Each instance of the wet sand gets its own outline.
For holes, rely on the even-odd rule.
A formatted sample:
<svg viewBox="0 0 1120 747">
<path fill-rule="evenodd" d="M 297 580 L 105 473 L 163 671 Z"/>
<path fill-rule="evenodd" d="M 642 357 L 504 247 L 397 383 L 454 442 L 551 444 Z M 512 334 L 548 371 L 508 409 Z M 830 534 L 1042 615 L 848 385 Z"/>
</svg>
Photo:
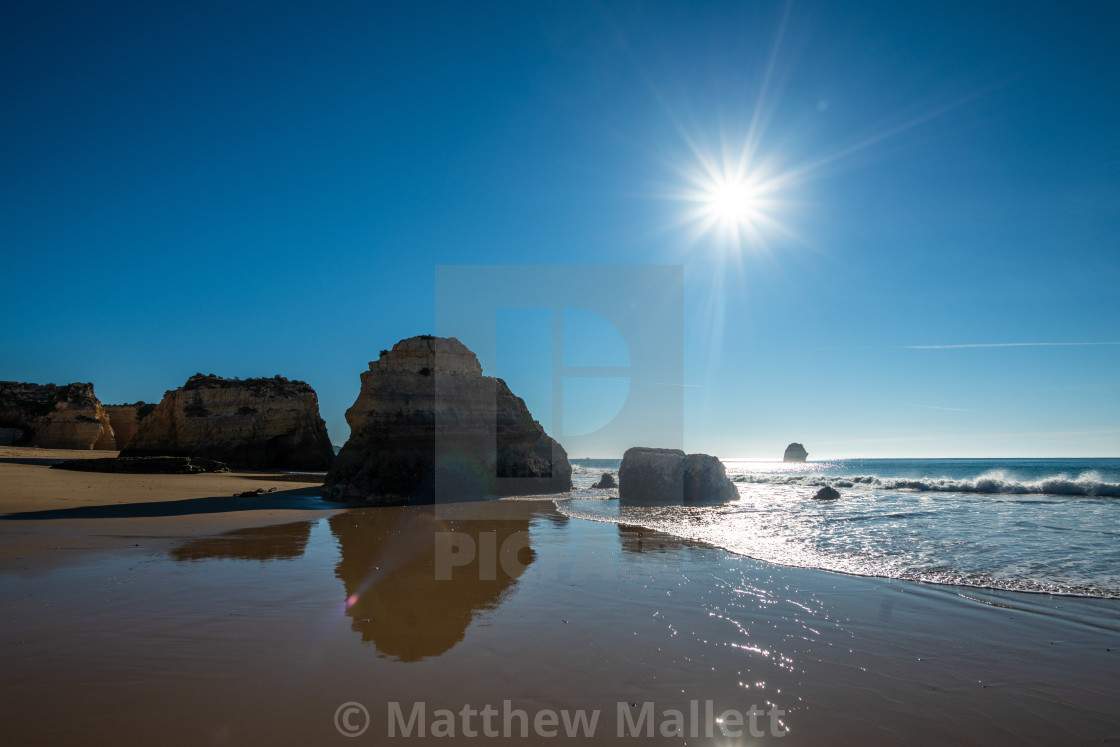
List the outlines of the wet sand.
<svg viewBox="0 0 1120 747">
<path fill-rule="evenodd" d="M 248 488 L 251 475 L 138 476 L 73 473 L 0 461 L 3 623 L 0 627 L 0 719 L 12 744 L 290 744 L 475 743 L 487 741 L 481 714 L 462 716 L 463 707 L 496 709 L 489 726 L 505 734 L 504 711 L 525 711 L 529 736 L 502 743 L 817 744 L 1091 744 L 1119 740 L 1120 602 L 925 585 L 778 567 L 644 530 L 565 518 L 547 500 L 517 500 L 424 509 L 341 509 L 320 503 L 312 484 L 231 510 L 228 495 Z M 755 713 L 757 736 L 705 738 L 707 700 L 715 712 Z M 593 737 L 549 737 L 548 712 L 600 711 Z M 389 739 L 391 702 L 407 717 L 417 702 L 425 703 L 427 736 Z M 454 739 L 431 736 L 439 708 L 456 711 Z M 366 730 L 352 739 L 339 733 L 363 725 L 363 715 L 347 702 L 358 702 L 370 713 Z M 684 716 L 684 735 L 670 735 L 675 710 Z M 509 733 L 520 736 L 521 719 L 512 713 Z M 631 736 L 627 718 L 640 722 L 639 736 Z M 546 714 L 539 737 L 533 718 Z"/>
</svg>

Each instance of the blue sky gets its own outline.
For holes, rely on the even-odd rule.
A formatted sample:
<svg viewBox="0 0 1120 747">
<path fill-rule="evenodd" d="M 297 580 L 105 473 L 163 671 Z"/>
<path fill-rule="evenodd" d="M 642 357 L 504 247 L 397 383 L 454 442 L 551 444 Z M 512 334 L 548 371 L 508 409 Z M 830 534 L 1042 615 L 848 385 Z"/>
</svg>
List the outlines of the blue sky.
<svg viewBox="0 0 1120 747">
<path fill-rule="evenodd" d="M 803 441 L 813 456 L 1118 456 L 1120 448 L 1120 57 L 1115 53 L 1120 7 L 1113 3 L 328 3 L 15 3 L 0 8 L 2 178 L 0 182 L 0 379 L 46 382 L 93 381 L 103 402 L 155 400 L 197 371 L 242 377 L 281 374 L 315 386 L 334 442 L 346 440 L 345 410 L 354 400 L 365 364 L 398 339 L 433 331 L 437 266 L 532 264 L 684 266 L 684 446 L 728 457 L 778 456 L 788 441 Z M 539 381 L 551 363 L 506 356 L 500 371 L 543 421 L 552 405 Z M 750 210 L 706 224 L 713 176 L 745 186 Z M 608 416 L 614 388 L 564 403 L 587 422 Z M 922 347 L 1005 343 L 1095 343 L 988 347 Z"/>
</svg>

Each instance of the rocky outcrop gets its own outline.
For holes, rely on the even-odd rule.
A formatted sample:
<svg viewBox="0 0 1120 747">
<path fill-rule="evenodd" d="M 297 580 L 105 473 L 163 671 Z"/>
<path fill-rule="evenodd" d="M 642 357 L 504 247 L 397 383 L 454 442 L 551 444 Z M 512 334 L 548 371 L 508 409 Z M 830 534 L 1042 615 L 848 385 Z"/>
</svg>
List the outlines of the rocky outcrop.
<svg viewBox="0 0 1120 747">
<path fill-rule="evenodd" d="M 329 498 L 340 500 L 363 500 L 373 504 L 417 504 L 482 498 L 486 496 L 552 493 L 571 490 L 571 469 L 564 449 L 535 421 L 521 398 L 515 396 L 503 380 L 484 376 L 476 356 L 457 339 L 421 336 L 400 341 L 362 373 L 359 397 L 345 415 L 352 432 L 327 475 L 325 490 Z"/>
<path fill-rule="evenodd" d="M 268 488 L 258 488 L 254 490 L 245 491 L 235 494 L 235 497 L 255 497 L 271 493 L 275 493 L 277 489 L 273 486 Z"/>
<path fill-rule="evenodd" d="M 702 505 L 719 504 L 738 499 L 738 492 L 727 476 L 724 466 L 716 457 L 704 454 L 685 454 L 682 450 L 635 447 L 625 452 L 619 471 L 619 496 L 621 502 L 639 505 Z"/>
<path fill-rule="evenodd" d="M 307 383 L 284 378 L 226 379 L 211 375 L 195 374 L 181 387 L 165 394 L 159 405 L 139 421 L 137 431 L 121 451 L 121 456 L 187 456 L 214 459 L 237 468 L 326 470 L 334 457 L 324 422 L 320 416 L 316 393 Z"/>
<path fill-rule="evenodd" d="M 808 454 L 803 445 L 795 442 L 788 445 L 784 453 L 783 462 L 805 462 L 807 458 Z"/>
<path fill-rule="evenodd" d="M 841 495 L 838 491 L 830 486 L 824 486 L 813 496 L 813 500 L 822 500 L 827 501 L 840 499 Z"/>
<path fill-rule="evenodd" d="M 611 473 L 605 472 L 598 481 L 591 486 L 594 489 L 613 489 L 618 487 L 617 483 Z"/>
<path fill-rule="evenodd" d="M 109 419 L 115 437 L 116 447 L 121 450 L 131 441 L 138 429 L 139 422 L 156 408 L 155 404 L 140 401 L 132 404 L 114 405 L 104 405 L 103 407 Z"/>
<path fill-rule="evenodd" d="M 211 472 L 229 472 L 228 467 L 223 463 L 209 459 L 194 457 L 156 457 L 134 457 L 79 459 L 65 461 L 52 465 L 50 469 L 59 469 L 77 471 L 115 473 L 150 474 L 189 474 Z"/>
<path fill-rule="evenodd" d="M 0 427 L 4 440 L 9 445 L 31 446 L 64 449 L 115 449 L 114 435 L 110 422 L 90 383 L 74 383 L 63 386 L 10 382 L 0 382 Z"/>
</svg>

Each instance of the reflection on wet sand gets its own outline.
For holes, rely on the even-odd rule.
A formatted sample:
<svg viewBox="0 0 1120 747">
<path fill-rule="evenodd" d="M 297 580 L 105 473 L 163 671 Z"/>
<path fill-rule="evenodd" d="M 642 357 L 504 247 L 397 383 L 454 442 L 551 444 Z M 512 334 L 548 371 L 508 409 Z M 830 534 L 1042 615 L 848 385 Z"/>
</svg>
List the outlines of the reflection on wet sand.
<svg viewBox="0 0 1120 747">
<path fill-rule="evenodd" d="M 641 526 L 624 524 L 619 523 L 618 532 L 621 548 L 625 552 L 640 554 L 645 553 L 671 553 L 684 551 L 689 548 L 708 547 L 704 544 L 645 528 Z"/>
<path fill-rule="evenodd" d="M 535 517 L 565 523 L 550 503 L 534 501 L 495 501 L 447 506 L 358 508 L 331 516 L 328 523 L 340 550 L 334 576 L 343 581 L 345 613 L 352 619 L 351 628 L 382 655 L 408 662 L 443 654 L 463 639 L 466 629 L 479 613 L 497 608 L 511 592 L 516 581 L 536 557 L 530 546 L 530 523 Z M 187 541 L 169 552 L 177 561 L 199 561 L 208 559 L 285 560 L 299 558 L 306 550 L 314 521 L 301 521 L 277 525 L 235 530 L 217 536 Z"/>
<path fill-rule="evenodd" d="M 235 530 L 216 536 L 189 541 L 171 550 L 171 556 L 178 561 L 194 561 L 215 558 L 239 559 L 264 561 L 275 560 L 289 560 L 297 558 L 305 551 L 313 524 L 309 520 L 284 524 Z"/>
<path fill-rule="evenodd" d="M 480 613 L 496 608 L 510 595 L 517 579 L 535 557 L 529 545 L 530 520 L 540 508 L 540 503 L 495 501 L 439 507 L 387 507 L 356 509 L 333 516 L 328 522 L 341 550 L 335 575 L 343 581 L 346 594 L 346 614 L 352 618 L 352 629 L 361 634 L 363 641 L 375 643 L 379 654 L 410 663 L 445 653 L 462 640 L 468 626 Z"/>
</svg>

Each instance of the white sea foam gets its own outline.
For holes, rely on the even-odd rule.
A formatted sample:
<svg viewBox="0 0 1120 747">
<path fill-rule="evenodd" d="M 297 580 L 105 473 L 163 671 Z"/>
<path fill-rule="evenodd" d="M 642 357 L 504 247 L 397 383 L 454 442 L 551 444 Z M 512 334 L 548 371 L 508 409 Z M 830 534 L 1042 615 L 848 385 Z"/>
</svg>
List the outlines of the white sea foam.
<svg viewBox="0 0 1120 747">
<path fill-rule="evenodd" d="M 827 485 L 844 488 L 859 487 L 888 490 L 909 490 L 923 492 L 1053 495 L 1100 497 L 1120 497 L 1120 483 L 1106 482 L 1098 472 L 1085 472 L 1075 477 L 1065 474 L 1052 475 L 1029 481 L 1011 479 L 1004 470 L 993 470 L 969 479 L 934 477 L 909 478 L 866 475 L 831 477 L 812 475 L 754 473 L 735 476 L 733 481 L 752 484 L 795 485 L 819 487 Z"/>
<path fill-rule="evenodd" d="M 570 500 L 557 500 L 561 512 L 570 516 L 644 527 L 719 547 L 763 561 L 861 575 L 1008 590 L 1120 598 L 1120 500 L 1120 459 L 857 459 L 804 463 L 726 459 L 728 474 L 737 484 L 741 499 L 722 506 L 638 507 L 618 504 L 616 491 L 591 490 L 590 486 L 602 471 L 617 472 L 618 463 L 602 460 L 582 465 L 588 474 L 576 473 Z M 827 484 L 841 489 L 842 500 L 825 502 L 809 500 L 819 487 Z"/>
</svg>

